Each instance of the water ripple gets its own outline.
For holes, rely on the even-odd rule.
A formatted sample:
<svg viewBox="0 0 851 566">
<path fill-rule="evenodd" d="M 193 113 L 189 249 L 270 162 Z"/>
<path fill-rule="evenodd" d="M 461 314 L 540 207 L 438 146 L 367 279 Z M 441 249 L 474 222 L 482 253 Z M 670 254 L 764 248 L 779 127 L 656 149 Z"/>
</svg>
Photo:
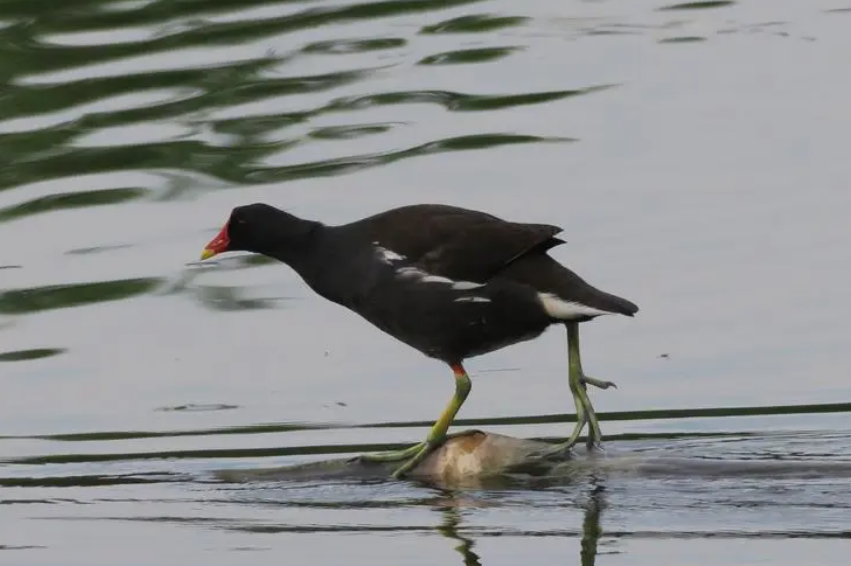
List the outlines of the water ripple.
<svg viewBox="0 0 851 566">
<path fill-rule="evenodd" d="M 4 550 L 43 548 L 44 563 L 62 562 L 92 532 L 104 532 L 92 561 L 114 564 L 171 560 L 109 541 L 162 541 L 150 553 L 215 551 L 224 560 L 258 540 L 320 564 L 337 564 L 391 533 L 430 557 L 445 550 L 466 565 L 521 558 L 545 562 L 573 543 L 584 566 L 606 553 L 628 553 L 640 562 L 663 562 L 673 540 L 715 563 L 748 561 L 746 556 L 707 557 L 708 540 L 781 539 L 844 540 L 850 446 L 841 360 L 841 300 L 796 303 L 790 274 L 832 273 L 831 281 L 843 281 L 842 263 L 812 250 L 841 251 L 841 167 L 842 111 L 840 74 L 844 19 L 804 5 L 721 1 L 529 3 L 492 0 L 6 0 L 0 4 L 0 278 L 0 401 L 0 483 Z M 347 221 L 397 204 L 440 200 L 561 224 L 579 239 L 560 251 L 658 303 L 640 326 L 600 325 L 589 338 L 589 359 L 633 376 L 631 394 L 598 396 L 609 450 L 690 464 L 637 477 L 599 475 L 556 485 L 543 481 L 458 492 L 404 482 L 276 481 L 270 476 L 239 484 L 222 483 L 219 470 L 250 479 L 252 471 L 403 446 L 425 434 L 447 383 L 398 376 L 420 373 L 417 362 L 309 292 L 295 274 L 263 256 L 231 256 L 187 268 L 235 204 L 262 200 L 328 222 Z M 568 406 L 533 390 L 563 372 L 564 354 L 524 355 L 522 349 L 483 362 L 480 398 L 455 424 L 550 440 L 576 421 Z M 771 471 L 742 478 L 704 472 L 732 462 Z M 727 323 L 723 331 L 683 320 L 702 310 Z M 358 533 L 318 546 L 304 532 Z M 752 294 L 741 308 L 736 280 L 772 293 Z M 801 45 L 774 38 L 802 32 L 825 40 Z M 780 323 L 762 305 L 797 304 Z M 805 140 L 812 151 L 784 147 L 784 136 Z M 803 226 L 788 243 L 774 225 Z M 812 206 L 824 206 L 818 223 L 803 225 Z M 716 250 L 700 244 L 725 236 L 730 243 Z M 659 555 L 641 556 L 641 541 L 651 541 Z M 821 84 L 819 105 L 812 105 L 812 84 Z M 771 475 L 788 464 L 801 474 Z M 484 537 L 487 557 L 472 549 Z M 677 276 L 659 277 L 662 263 Z"/>
<path fill-rule="evenodd" d="M 464 136 L 439 140 L 400 150 L 382 153 L 358 155 L 279 167 L 270 167 L 254 170 L 247 173 L 246 178 L 255 183 L 262 183 L 288 181 L 308 177 L 315 177 L 331 175 L 349 174 L 363 169 L 391 163 L 404 159 L 451 151 L 461 151 L 478 150 L 505 145 L 551 142 L 571 142 L 576 140 L 569 138 L 544 137 L 527 135 L 500 133 L 490 133 Z"/>
<path fill-rule="evenodd" d="M 360 109 L 370 107 L 402 104 L 431 103 L 439 104 L 449 111 L 481 111 L 496 110 L 525 105 L 544 103 L 603 91 L 618 85 L 599 85 L 588 88 L 534 93 L 491 95 L 476 95 L 447 91 L 410 91 L 382 93 L 337 99 L 328 106 L 326 110 L 343 110 Z"/>
</svg>

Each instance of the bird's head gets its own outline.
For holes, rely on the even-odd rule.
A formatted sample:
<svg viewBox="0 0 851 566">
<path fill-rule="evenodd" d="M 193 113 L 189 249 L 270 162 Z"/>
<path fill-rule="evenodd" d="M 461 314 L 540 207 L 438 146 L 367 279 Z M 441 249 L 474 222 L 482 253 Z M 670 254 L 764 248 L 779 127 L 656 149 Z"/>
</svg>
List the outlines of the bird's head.
<svg viewBox="0 0 851 566">
<path fill-rule="evenodd" d="M 232 251 L 245 251 L 263 254 L 284 260 L 304 247 L 307 238 L 317 223 L 300 219 L 286 212 L 264 203 L 257 203 L 233 208 L 229 218 L 216 236 L 205 247 L 201 255 L 201 261 L 225 252 Z"/>
</svg>

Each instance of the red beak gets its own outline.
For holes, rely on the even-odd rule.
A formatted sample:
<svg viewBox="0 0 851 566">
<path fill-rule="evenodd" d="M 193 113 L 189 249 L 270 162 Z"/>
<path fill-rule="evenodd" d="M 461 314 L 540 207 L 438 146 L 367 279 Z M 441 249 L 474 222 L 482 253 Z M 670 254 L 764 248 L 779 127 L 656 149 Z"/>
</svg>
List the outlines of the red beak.
<svg viewBox="0 0 851 566">
<path fill-rule="evenodd" d="M 203 261 L 228 250 L 228 248 L 230 241 L 228 234 L 228 224 L 226 223 L 215 238 L 212 239 L 205 247 L 201 255 L 201 260 Z"/>
</svg>

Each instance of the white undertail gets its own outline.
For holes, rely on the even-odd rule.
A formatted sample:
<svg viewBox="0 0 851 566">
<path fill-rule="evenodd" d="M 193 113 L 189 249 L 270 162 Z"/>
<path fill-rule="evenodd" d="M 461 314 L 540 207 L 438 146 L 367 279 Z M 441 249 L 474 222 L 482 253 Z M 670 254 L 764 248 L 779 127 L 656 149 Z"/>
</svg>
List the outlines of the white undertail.
<svg viewBox="0 0 851 566">
<path fill-rule="evenodd" d="M 594 308 L 575 301 L 568 301 L 560 298 L 553 294 L 547 293 L 539 293 L 539 299 L 544 309 L 548 315 L 554 318 L 562 320 L 571 320 L 581 318 L 585 316 L 599 316 L 603 315 L 616 314 L 615 312 Z"/>
</svg>

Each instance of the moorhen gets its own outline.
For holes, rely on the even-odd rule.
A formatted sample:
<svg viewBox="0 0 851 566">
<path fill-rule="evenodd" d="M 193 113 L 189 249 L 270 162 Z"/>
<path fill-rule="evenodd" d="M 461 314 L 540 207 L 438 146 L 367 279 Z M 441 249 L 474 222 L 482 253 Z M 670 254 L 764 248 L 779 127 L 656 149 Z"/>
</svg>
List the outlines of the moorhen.
<svg viewBox="0 0 851 566">
<path fill-rule="evenodd" d="M 462 364 L 465 359 L 538 337 L 550 324 L 566 324 L 568 341 L 569 382 L 577 412 L 577 423 L 568 440 L 556 447 L 558 451 L 569 450 L 576 442 L 585 424 L 589 423 L 588 449 L 598 446 L 602 436 L 585 384 L 605 389 L 615 384 L 584 375 L 580 358 L 578 323 L 609 314 L 635 315 L 639 308 L 630 301 L 596 289 L 546 253 L 550 249 L 565 242 L 555 236 L 563 230 L 553 225 L 510 222 L 484 212 L 438 204 L 424 204 L 399 207 L 345 225 L 333 226 L 295 216 L 264 203 L 235 207 L 226 223 L 201 254 L 202 261 L 226 251 L 247 251 L 265 255 L 291 266 L 316 293 L 355 312 L 380 329 L 424 354 L 448 364 L 455 374 L 456 393 L 430 431 L 426 440 L 405 450 L 361 456 L 372 461 L 405 461 L 393 472 L 396 478 L 404 476 L 445 440 L 447 431 L 469 392 L 472 384 Z"/>
</svg>

